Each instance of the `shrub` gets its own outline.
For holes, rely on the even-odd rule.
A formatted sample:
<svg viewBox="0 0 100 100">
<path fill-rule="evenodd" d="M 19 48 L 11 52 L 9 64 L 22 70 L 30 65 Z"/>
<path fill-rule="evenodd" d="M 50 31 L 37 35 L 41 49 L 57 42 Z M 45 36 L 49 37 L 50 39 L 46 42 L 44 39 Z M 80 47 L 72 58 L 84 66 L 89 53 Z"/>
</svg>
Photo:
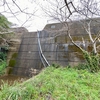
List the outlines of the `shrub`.
<svg viewBox="0 0 100 100">
<path fill-rule="evenodd" d="M 4 74 L 4 70 L 5 71 L 4 69 L 8 66 L 7 65 L 6 61 L 1 60 L 0 65 L 0 75 Z"/>
<path fill-rule="evenodd" d="M 55 63 L 53 63 L 52 66 L 56 68 L 62 67 L 58 64 L 56 63 Z"/>
<path fill-rule="evenodd" d="M 81 63 L 74 67 L 74 68 L 79 70 L 83 69 L 81 70 L 88 69 L 87 64 L 85 63 Z"/>
<path fill-rule="evenodd" d="M 2 52 L 0 52 L 0 59 L 2 60 L 6 60 L 7 54 Z"/>
<path fill-rule="evenodd" d="M 99 65 L 100 57 L 99 59 L 99 54 L 89 53 L 87 51 L 83 51 L 83 55 L 86 61 L 86 65 L 89 71 L 90 70 L 92 72 L 96 72 L 100 69 Z"/>
</svg>

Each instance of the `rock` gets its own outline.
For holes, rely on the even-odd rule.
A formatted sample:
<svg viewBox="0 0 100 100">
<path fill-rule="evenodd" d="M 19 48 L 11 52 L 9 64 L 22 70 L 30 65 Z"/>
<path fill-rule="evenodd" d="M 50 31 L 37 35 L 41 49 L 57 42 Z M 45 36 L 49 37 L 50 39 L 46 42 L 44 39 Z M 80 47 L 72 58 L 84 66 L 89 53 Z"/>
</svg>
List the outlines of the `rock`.
<svg viewBox="0 0 100 100">
<path fill-rule="evenodd" d="M 10 39 L 9 41 L 9 45 L 11 45 L 15 46 L 16 44 L 20 44 L 21 42 L 21 40 L 19 39 Z"/>
</svg>

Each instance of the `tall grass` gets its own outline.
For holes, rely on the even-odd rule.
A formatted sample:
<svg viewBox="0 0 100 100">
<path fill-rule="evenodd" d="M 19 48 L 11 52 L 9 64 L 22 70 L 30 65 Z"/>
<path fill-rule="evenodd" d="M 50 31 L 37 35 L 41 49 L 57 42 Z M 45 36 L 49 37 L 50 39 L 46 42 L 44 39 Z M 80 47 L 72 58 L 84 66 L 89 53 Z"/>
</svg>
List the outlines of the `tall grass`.
<svg viewBox="0 0 100 100">
<path fill-rule="evenodd" d="M 0 75 L 1 75 L 5 73 L 5 69 L 7 66 L 7 64 L 5 60 L 3 61 L 2 59 L 0 62 Z"/>
<path fill-rule="evenodd" d="M 23 83 L 15 85 L 10 87 L 6 85 L 7 86 L 2 86 L 0 93 L 0 100 L 100 100 L 100 72 L 95 73 L 91 73 L 86 70 L 80 70 L 69 68 L 60 68 L 62 67 L 57 68 L 51 67 L 47 67 L 49 68 L 44 69 L 40 74 L 35 77 L 32 78 L 28 80 Z"/>
<path fill-rule="evenodd" d="M 4 74 L 5 70 L 5 69 L 7 66 L 6 60 L 7 56 L 7 54 L 3 52 L 0 52 L 0 75 Z"/>
</svg>

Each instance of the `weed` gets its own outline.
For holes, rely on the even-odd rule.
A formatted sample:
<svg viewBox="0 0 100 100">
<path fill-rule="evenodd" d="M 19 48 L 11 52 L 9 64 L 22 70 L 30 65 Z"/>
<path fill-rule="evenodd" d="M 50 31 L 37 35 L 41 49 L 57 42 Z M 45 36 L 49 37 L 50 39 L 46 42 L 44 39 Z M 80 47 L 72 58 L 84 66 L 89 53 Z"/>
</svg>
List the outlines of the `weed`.
<svg viewBox="0 0 100 100">
<path fill-rule="evenodd" d="M 99 64 L 100 58 L 98 54 L 90 53 L 86 52 L 88 51 L 83 51 L 83 54 L 86 61 L 86 65 L 89 71 L 94 72 L 96 72 L 100 69 Z"/>
<path fill-rule="evenodd" d="M 0 52 L 0 59 L 2 60 L 6 60 L 7 56 L 7 54 L 2 52 Z"/>
<path fill-rule="evenodd" d="M 100 72 L 94 73 L 90 73 L 86 70 L 79 70 L 71 68 L 61 68 L 63 67 L 56 68 L 51 66 L 45 69 L 38 75 L 37 76 L 26 81 L 24 83 L 18 84 L 14 86 L 9 87 L 7 86 L 2 87 L 1 91 L 0 92 L 0 100 L 50 100 L 48 99 L 55 100 L 100 100 L 100 89 L 99 91 L 100 85 Z"/>
<path fill-rule="evenodd" d="M 5 69 L 7 66 L 7 65 L 6 61 L 1 60 L 0 63 L 0 75 L 4 74 L 5 70 Z"/>
</svg>

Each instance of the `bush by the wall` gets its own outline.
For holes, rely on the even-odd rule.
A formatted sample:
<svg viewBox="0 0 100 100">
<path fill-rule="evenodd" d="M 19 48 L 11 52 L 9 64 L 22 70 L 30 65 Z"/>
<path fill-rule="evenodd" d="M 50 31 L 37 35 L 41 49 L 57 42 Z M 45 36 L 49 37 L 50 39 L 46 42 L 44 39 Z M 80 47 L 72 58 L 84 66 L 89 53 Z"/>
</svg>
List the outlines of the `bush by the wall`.
<svg viewBox="0 0 100 100">
<path fill-rule="evenodd" d="M 7 54 L 2 52 L 0 52 L 0 59 L 2 60 L 6 60 Z"/>
<path fill-rule="evenodd" d="M 92 72 L 96 72 L 100 69 L 99 64 L 100 58 L 99 54 L 90 53 L 86 51 L 83 51 L 83 55 L 86 61 L 86 65 L 89 71 L 90 70 Z"/>
<path fill-rule="evenodd" d="M 0 75 L 4 74 L 5 70 L 5 69 L 7 66 L 7 65 L 6 61 L 1 60 L 0 63 Z"/>
</svg>

